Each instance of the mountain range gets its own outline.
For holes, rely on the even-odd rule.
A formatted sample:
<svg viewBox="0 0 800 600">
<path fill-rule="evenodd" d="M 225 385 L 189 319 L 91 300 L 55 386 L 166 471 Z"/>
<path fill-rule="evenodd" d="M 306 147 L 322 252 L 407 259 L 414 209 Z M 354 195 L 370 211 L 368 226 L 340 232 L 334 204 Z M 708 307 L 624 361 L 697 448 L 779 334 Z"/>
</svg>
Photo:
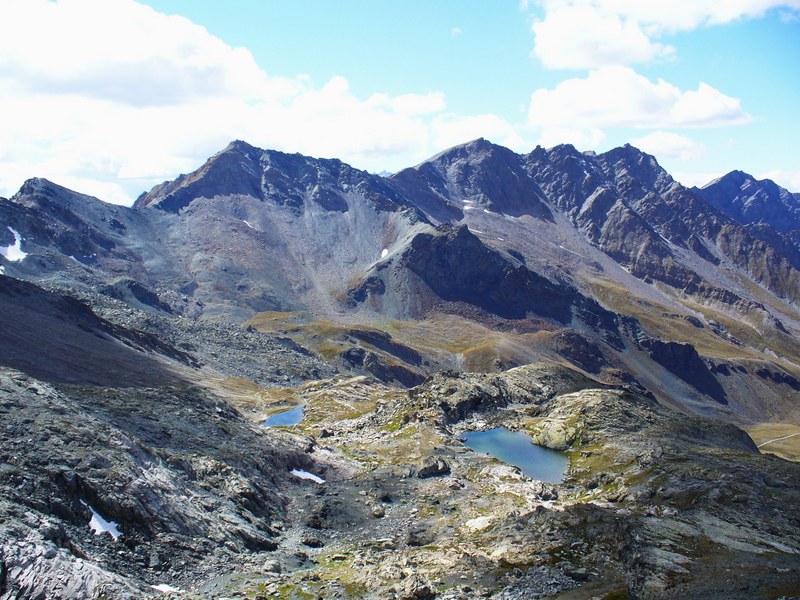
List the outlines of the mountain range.
<svg viewBox="0 0 800 600">
<path fill-rule="evenodd" d="M 665 475 L 684 494 L 694 476 L 709 482 L 729 471 L 737 475 L 726 495 L 768 494 L 758 510 L 769 511 L 794 535 L 800 526 L 789 513 L 800 499 L 790 487 L 800 430 L 800 196 L 736 170 L 700 188 L 683 187 L 649 155 L 629 145 L 598 154 L 563 145 L 522 154 L 478 138 L 389 176 L 372 175 L 341 162 L 261 149 L 235 140 L 198 169 L 143 193 L 131 207 L 115 206 L 43 179 L 29 179 L 12 198 L 0 198 L 0 356 L 3 410 L 16 425 L 5 434 L 1 509 L 13 527 L 0 551 L 0 598 L 102 595 L 140 597 L 165 572 L 179 588 L 201 580 L 200 596 L 249 587 L 232 576 L 211 576 L 208 563 L 235 569 L 289 547 L 274 577 L 298 586 L 297 574 L 338 560 L 332 555 L 294 548 L 308 522 L 291 525 L 287 507 L 314 512 L 312 497 L 280 480 L 289 468 L 325 470 L 341 484 L 344 517 L 329 507 L 318 530 L 345 531 L 351 521 L 370 532 L 370 517 L 357 512 L 356 479 L 371 489 L 395 488 L 409 476 L 388 468 L 380 436 L 414 427 L 439 441 L 413 460 L 430 462 L 464 423 L 480 420 L 535 430 L 546 445 L 574 450 L 569 510 L 582 534 L 592 535 L 579 517 L 588 490 L 617 485 L 602 500 L 645 517 L 647 510 L 669 516 L 677 497 L 664 496 Z M 648 597 L 727 597 L 680 559 L 697 560 L 683 541 L 634 552 L 605 548 L 587 564 L 558 566 L 551 596 L 574 587 Z M 798 538 L 779 539 L 766 518 L 745 541 L 712 520 L 724 513 L 715 499 L 715 510 L 671 526 L 669 538 L 695 527 L 704 543 L 727 548 L 704 556 L 723 568 L 777 553 L 776 590 L 798 575 Z M 457 589 L 430 569 L 405 566 L 401 584 L 357 582 L 360 592 L 350 594 L 342 575 L 335 594 L 433 598 Z M 545 564 L 537 557 L 515 562 L 502 558 L 481 567 L 494 573 L 482 587 L 503 599 Z M 82 502 L 116 519 L 129 543 L 119 556 L 77 526 L 87 511 Z M 317 403 L 330 413 L 306 418 L 302 435 L 257 427 L 276 408 Z M 545 421 L 564 434 L 564 410 L 586 416 L 606 407 L 611 421 L 630 413 L 637 423 L 581 422 L 585 438 L 540 431 Z M 696 471 L 656 462 L 682 460 L 668 433 L 705 449 L 688 452 Z M 587 438 L 620 458 L 599 478 Z M 764 458 L 761 483 L 739 480 L 752 456 Z M 500 521 L 544 511 L 527 504 L 488 517 Z M 181 493 L 226 516 L 222 525 L 180 499 Z M 466 398 L 455 413 L 430 397 L 436 391 Z M 50 535 L 24 521 L 31 510 L 58 530 Z M 424 490 L 386 491 L 418 503 Z M 455 450 L 440 460 L 457 472 L 461 454 Z M 38 444 L 19 446 L 27 422 Z M 612 440 L 616 426 L 632 444 L 624 449 Z M 620 572 L 602 565 L 611 554 L 625 564 Z M 60 440 L 38 459 L 34 452 L 50 438 Z M 443 531 L 436 540 L 403 548 L 443 547 Z M 505 406 L 538 406 L 524 418 Z M 519 571 L 520 583 L 500 577 L 509 567 Z M 553 515 L 544 520 L 563 534 L 566 525 Z M 595 517 L 608 525 L 623 513 L 612 512 Z M 754 441 L 783 457 L 761 456 Z M 316 447 L 331 435 L 344 445 Z M 325 389 L 342 397 L 334 410 Z M 341 423 L 363 418 L 360 430 Z M 92 566 L 79 577 L 78 559 Z"/>
</svg>

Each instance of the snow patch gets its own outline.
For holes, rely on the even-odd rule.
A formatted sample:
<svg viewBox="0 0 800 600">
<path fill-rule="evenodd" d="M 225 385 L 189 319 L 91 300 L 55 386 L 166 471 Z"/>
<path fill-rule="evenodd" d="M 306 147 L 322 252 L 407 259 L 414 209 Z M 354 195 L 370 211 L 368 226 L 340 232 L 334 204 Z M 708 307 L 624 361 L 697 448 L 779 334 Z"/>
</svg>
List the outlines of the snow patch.
<svg viewBox="0 0 800 600">
<path fill-rule="evenodd" d="M 384 248 L 381 253 L 381 259 L 385 258 L 388 254 L 389 252 L 387 248 Z"/>
<path fill-rule="evenodd" d="M 25 259 L 28 254 L 21 250 L 21 242 L 23 239 L 18 232 L 9 226 L 8 229 L 13 235 L 16 241 L 11 246 L 5 247 L 0 247 L 0 255 L 1 255 L 8 260 L 16 262 Z"/>
<path fill-rule="evenodd" d="M 251 229 L 255 229 L 251 223 L 246 220 L 242 220 L 242 221 L 245 225 Z"/>
<path fill-rule="evenodd" d="M 463 209 L 465 211 L 473 210 L 476 207 L 472 206 L 464 206 Z"/>
<path fill-rule="evenodd" d="M 311 480 L 318 484 L 322 484 L 325 483 L 325 480 L 313 474 L 303 470 L 297 469 L 292 469 L 289 473 L 301 479 Z"/>
<path fill-rule="evenodd" d="M 469 231 L 476 234 L 483 234 L 484 232 L 482 231 L 470 228 L 469 227 Z"/>
<path fill-rule="evenodd" d="M 5 266 L 4 265 L 0 265 L 0 274 L 4 274 L 5 270 Z"/>
<path fill-rule="evenodd" d="M 103 533 L 108 533 L 113 537 L 114 541 L 122 535 L 118 528 L 118 524 L 115 522 L 106 520 L 91 506 L 83 500 L 80 500 L 81 504 L 88 508 L 92 512 L 92 517 L 89 523 L 89 526 L 97 536 Z"/>
<path fill-rule="evenodd" d="M 157 584 L 150 587 L 164 594 L 171 593 L 177 593 L 181 594 L 185 593 L 185 591 L 167 584 Z"/>
<path fill-rule="evenodd" d="M 494 522 L 494 517 L 488 516 L 480 516 L 466 521 L 465 525 L 469 530 L 476 531 L 483 531 L 491 527 Z"/>
</svg>

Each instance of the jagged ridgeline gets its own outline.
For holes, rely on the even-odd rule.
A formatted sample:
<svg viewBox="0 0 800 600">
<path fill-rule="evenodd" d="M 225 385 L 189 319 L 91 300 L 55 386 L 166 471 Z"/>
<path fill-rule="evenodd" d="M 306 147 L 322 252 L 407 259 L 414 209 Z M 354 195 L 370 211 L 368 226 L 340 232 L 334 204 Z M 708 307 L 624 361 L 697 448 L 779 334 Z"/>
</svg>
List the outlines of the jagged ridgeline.
<svg viewBox="0 0 800 600">
<path fill-rule="evenodd" d="M 179 589 L 206 596 L 440 597 L 552 597 L 571 589 L 581 597 L 789 597 L 798 578 L 797 465 L 758 450 L 797 460 L 800 451 L 800 197 L 737 170 L 701 188 L 688 188 L 675 181 L 652 157 L 628 145 L 599 155 L 566 145 L 519 154 L 481 139 L 454 148 L 385 178 L 338 161 L 272 151 L 234 141 L 194 172 L 154 187 L 129 207 L 111 205 L 42 179 L 29 179 L 11 199 L 0 199 L 0 401 L 3 475 L 0 481 L 0 597 L 145 597 Z M 542 484 L 465 448 L 460 433 L 495 426 L 528 432 L 537 443 L 568 452 L 569 464 L 562 484 Z M 303 405 L 303 421 L 288 428 L 260 426 L 269 414 Z"/>
</svg>

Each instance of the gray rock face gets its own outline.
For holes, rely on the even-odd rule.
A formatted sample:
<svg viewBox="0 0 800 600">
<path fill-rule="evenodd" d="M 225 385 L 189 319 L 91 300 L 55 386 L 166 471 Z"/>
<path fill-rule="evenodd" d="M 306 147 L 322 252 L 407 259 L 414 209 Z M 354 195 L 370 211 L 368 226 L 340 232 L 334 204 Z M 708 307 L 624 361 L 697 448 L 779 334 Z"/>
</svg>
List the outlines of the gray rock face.
<svg viewBox="0 0 800 600">
<path fill-rule="evenodd" d="M 178 213 L 196 199 L 235 196 L 247 196 L 285 206 L 298 214 L 304 212 L 310 203 L 330 212 L 345 212 L 349 211 L 348 191 L 352 188 L 378 210 L 397 211 L 409 205 L 384 179 L 353 168 L 337 160 L 314 159 L 297 154 L 291 155 L 275 151 L 265 151 L 241 141 L 234 141 L 223 150 L 209 159 L 203 167 L 191 174 L 182 176 L 172 182 L 167 182 L 140 196 L 134 204 L 134 208 L 158 208 L 165 211 Z"/>
<path fill-rule="evenodd" d="M 646 339 L 640 342 L 640 346 L 649 352 L 654 361 L 658 363 L 706 395 L 723 404 L 727 403 L 725 392 L 708 367 L 699 356 L 695 348 L 690 344 L 681 344 L 673 342 L 664 342 L 660 340 Z"/>
<path fill-rule="evenodd" d="M 464 226 L 458 227 L 440 226 L 435 234 L 418 234 L 402 256 L 402 264 L 417 275 L 443 300 L 465 302 L 484 309 L 503 318 L 520 319 L 532 313 L 564 323 L 570 322 L 572 317 L 570 307 L 576 297 L 575 292 L 566 288 L 559 288 L 546 279 L 521 266 L 515 268 L 512 263 L 488 248 Z"/>
<path fill-rule="evenodd" d="M 794 290 L 800 280 L 798 270 L 800 266 L 793 256 L 780 252 L 785 242 L 779 239 L 777 248 L 766 240 L 754 236 L 734 221 L 710 208 L 705 198 L 678 184 L 657 163 L 653 157 L 627 145 L 597 156 L 583 155 L 570 146 L 559 146 L 550 150 L 538 148 L 526 156 L 526 166 L 530 175 L 548 199 L 567 215 L 590 241 L 640 278 L 661 281 L 673 287 L 734 304 L 741 301 L 738 295 L 715 283 L 700 262 L 696 271 L 688 267 L 675 250 L 689 251 L 702 261 L 719 264 L 719 253 L 780 295 L 797 300 Z"/>
<path fill-rule="evenodd" d="M 176 387 L 151 390 L 68 387 L 57 390 L 6 368 L 0 375 L 0 412 L 3 422 L 0 444 L 3 472 L 0 481 L 0 510 L 2 525 L 0 553 L 4 576 L 1 597 L 54 597 L 87 596 L 142 597 L 147 583 L 161 576 L 173 583 L 204 571 L 215 549 L 222 548 L 229 555 L 275 549 L 277 533 L 270 524 L 284 517 L 286 499 L 279 489 L 291 468 L 310 464 L 300 442 L 257 430 L 223 402 L 197 389 Z M 89 525 L 91 514 L 86 504 L 107 520 L 117 523 L 121 536 L 115 540 L 109 534 L 94 535 Z"/>
<path fill-rule="evenodd" d="M 483 210 L 513 216 L 529 215 L 539 219 L 552 220 L 552 213 L 543 200 L 545 195 L 525 173 L 522 157 L 503 147 L 490 143 L 482 138 L 448 150 L 415 167 L 403 170 L 391 177 L 391 181 L 401 189 L 419 208 L 439 221 L 459 220 L 467 210 Z"/>
<path fill-rule="evenodd" d="M 422 479 L 430 477 L 437 477 L 447 475 L 451 473 L 450 465 L 444 460 L 440 458 L 429 457 L 419 469 L 416 476 Z"/>
</svg>

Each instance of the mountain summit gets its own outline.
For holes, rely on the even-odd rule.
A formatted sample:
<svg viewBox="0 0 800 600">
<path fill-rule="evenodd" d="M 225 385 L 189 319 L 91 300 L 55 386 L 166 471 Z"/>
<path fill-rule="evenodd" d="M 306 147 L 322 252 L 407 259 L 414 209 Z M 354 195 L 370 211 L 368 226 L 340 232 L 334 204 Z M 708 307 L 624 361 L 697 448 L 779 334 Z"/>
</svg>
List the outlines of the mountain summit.
<svg viewBox="0 0 800 600">
<path fill-rule="evenodd" d="M 732 171 L 726 175 L 709 183 L 701 188 L 697 188 L 693 190 L 712 206 L 741 224 L 767 224 L 780 233 L 786 233 L 800 229 L 800 203 L 796 195 L 780 187 L 771 180 L 757 180 L 752 176 L 741 171 Z"/>
</svg>

